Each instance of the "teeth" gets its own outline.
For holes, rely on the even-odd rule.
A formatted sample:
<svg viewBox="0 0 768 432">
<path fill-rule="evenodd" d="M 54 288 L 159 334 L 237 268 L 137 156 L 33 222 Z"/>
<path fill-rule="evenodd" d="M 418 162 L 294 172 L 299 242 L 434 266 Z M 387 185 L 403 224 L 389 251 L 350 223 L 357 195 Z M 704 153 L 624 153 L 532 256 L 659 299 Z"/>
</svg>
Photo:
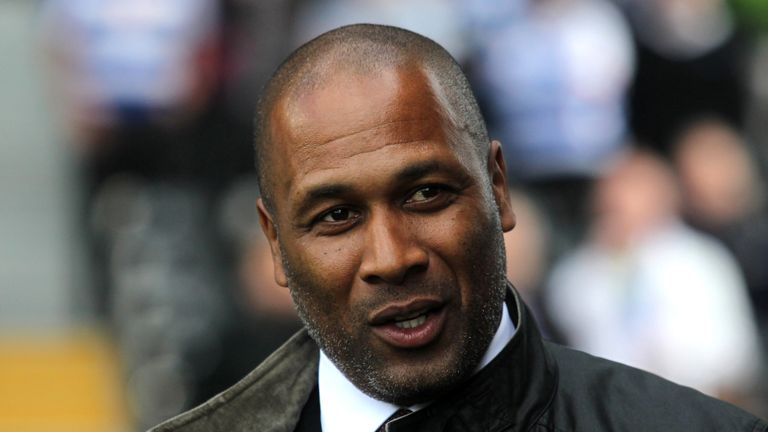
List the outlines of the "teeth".
<svg viewBox="0 0 768 432">
<path fill-rule="evenodd" d="M 426 313 L 412 319 L 400 321 L 396 321 L 395 324 L 398 328 L 408 329 L 418 327 L 426 322 Z"/>
</svg>

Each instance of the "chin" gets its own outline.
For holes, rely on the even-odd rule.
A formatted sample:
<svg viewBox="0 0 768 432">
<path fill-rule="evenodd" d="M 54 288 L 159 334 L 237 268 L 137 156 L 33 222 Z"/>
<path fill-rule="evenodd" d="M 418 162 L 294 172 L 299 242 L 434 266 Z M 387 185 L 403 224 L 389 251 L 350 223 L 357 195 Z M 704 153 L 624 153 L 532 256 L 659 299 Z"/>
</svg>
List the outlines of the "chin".
<svg viewBox="0 0 768 432">
<path fill-rule="evenodd" d="M 465 348 L 452 353 L 439 353 L 434 355 L 429 359 L 414 359 L 397 367 L 386 367 L 382 370 L 368 374 L 365 381 L 358 386 L 366 393 L 375 398 L 401 406 L 407 406 L 432 401 L 451 391 L 468 379 L 476 369 L 484 352 L 482 349 L 479 353 L 470 353 Z M 413 360 L 417 360 L 416 365 Z"/>
<path fill-rule="evenodd" d="M 453 389 L 469 377 L 458 374 L 451 374 L 453 375 L 440 377 L 430 376 L 411 376 L 402 381 L 398 380 L 391 380 L 385 383 L 370 383 L 372 388 L 368 389 L 367 393 L 374 398 L 405 407 L 434 400 Z"/>
</svg>

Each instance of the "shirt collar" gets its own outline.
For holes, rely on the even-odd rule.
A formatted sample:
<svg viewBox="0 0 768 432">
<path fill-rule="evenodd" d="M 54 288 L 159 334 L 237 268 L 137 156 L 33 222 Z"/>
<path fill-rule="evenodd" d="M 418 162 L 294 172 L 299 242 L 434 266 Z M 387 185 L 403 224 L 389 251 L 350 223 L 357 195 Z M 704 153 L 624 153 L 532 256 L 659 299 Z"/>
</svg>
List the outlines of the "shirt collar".
<svg viewBox="0 0 768 432">
<path fill-rule="evenodd" d="M 401 407 L 375 399 L 364 393 L 348 380 L 321 350 L 319 362 L 318 377 L 320 412 L 322 431 L 327 432 L 342 432 L 350 430 L 350 425 L 354 425 L 354 430 L 374 432 L 379 426 Z M 513 337 L 517 329 L 510 318 L 508 309 L 505 302 L 500 324 L 476 371 L 481 370 L 497 356 Z M 407 407 L 415 412 L 428 404 Z"/>
</svg>

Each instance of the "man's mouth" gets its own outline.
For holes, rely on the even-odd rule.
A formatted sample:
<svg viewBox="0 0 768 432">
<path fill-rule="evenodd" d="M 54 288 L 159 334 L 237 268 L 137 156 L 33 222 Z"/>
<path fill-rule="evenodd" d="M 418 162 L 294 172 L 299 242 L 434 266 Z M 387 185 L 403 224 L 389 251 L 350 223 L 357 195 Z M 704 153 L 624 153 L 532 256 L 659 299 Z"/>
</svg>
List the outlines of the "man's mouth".
<svg viewBox="0 0 768 432">
<path fill-rule="evenodd" d="M 374 333 L 386 343 L 399 348 L 418 348 L 433 342 L 441 334 L 445 319 L 444 305 L 438 301 L 421 299 L 402 304 L 391 305 L 376 313 L 370 321 Z"/>
<path fill-rule="evenodd" d="M 422 298 L 420 299 L 415 299 L 402 303 L 392 303 L 374 312 L 369 319 L 369 323 L 374 326 L 392 323 L 408 325 L 421 325 L 417 322 L 412 324 L 412 321 L 417 321 L 423 319 L 430 313 L 443 308 L 443 302 L 436 299 Z"/>
</svg>

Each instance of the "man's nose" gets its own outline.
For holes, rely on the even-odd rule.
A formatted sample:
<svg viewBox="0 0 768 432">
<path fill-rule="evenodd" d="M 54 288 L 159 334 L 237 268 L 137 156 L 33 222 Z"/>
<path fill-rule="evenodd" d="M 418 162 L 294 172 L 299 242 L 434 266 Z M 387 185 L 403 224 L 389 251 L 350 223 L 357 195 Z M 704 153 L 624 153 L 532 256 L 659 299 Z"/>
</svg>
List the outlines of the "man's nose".
<svg viewBox="0 0 768 432">
<path fill-rule="evenodd" d="M 360 270 L 360 277 L 367 282 L 373 284 L 384 284 L 399 285 L 405 282 L 407 278 L 426 270 L 429 260 L 429 255 L 413 235 L 411 225 L 407 222 L 385 215 L 375 215 L 369 221 L 367 228 L 367 235 Z"/>
</svg>

